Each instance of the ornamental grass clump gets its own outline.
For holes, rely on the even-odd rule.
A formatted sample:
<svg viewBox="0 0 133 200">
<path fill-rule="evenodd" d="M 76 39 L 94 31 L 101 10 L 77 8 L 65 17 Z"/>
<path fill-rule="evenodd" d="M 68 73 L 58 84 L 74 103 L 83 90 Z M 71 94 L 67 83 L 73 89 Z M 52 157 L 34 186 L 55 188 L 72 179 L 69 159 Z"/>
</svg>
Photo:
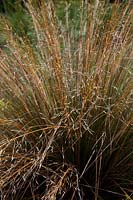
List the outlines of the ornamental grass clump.
<svg viewBox="0 0 133 200">
<path fill-rule="evenodd" d="M 69 4 L 66 3 L 63 15 L 59 16 L 58 6 L 53 4 L 52 1 L 27 1 L 25 3 L 26 10 L 32 19 L 30 37 L 23 32 L 22 37 L 18 36 L 14 31 L 9 21 L 3 15 L 1 18 L 1 33 L 6 39 L 6 45 L 0 51 L 0 194 L 2 200 L 82 200 L 106 200 L 132 198 L 131 188 L 132 178 L 132 138 L 131 133 L 132 111 L 132 103 L 131 60 L 131 41 L 132 37 L 131 32 L 131 17 L 132 13 L 130 0 L 120 4 L 111 4 L 96 0 L 95 3 L 90 4 L 88 1 L 79 1 L 78 7 L 76 3 Z"/>
</svg>

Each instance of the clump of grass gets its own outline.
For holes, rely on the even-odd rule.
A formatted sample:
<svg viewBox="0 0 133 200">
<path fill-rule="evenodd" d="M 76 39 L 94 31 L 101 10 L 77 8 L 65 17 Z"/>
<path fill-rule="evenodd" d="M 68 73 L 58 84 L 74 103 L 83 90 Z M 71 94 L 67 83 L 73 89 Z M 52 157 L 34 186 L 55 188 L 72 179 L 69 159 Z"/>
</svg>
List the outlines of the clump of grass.
<svg viewBox="0 0 133 200">
<path fill-rule="evenodd" d="M 1 199 L 26 199 L 41 200 L 77 199 L 81 200 L 92 199 L 114 199 L 131 198 L 131 172 L 132 143 L 131 128 L 132 116 L 131 107 L 132 103 L 131 62 L 131 9 L 129 1 L 120 5 L 116 3 L 113 5 L 106 4 L 97 0 L 93 5 L 86 2 L 81 2 L 79 10 L 75 13 L 79 18 L 79 22 L 74 21 L 72 26 L 69 10 L 70 5 L 66 5 L 66 7 L 63 23 L 56 17 L 54 6 L 51 1 L 41 1 L 39 5 L 35 2 L 29 0 L 26 6 L 32 18 L 36 36 L 36 40 L 33 45 L 25 34 L 21 38 L 13 33 L 8 21 L 2 17 L 3 25 L 3 31 L 6 35 L 7 40 L 7 44 L 5 48 L 0 50 L 0 100 L 2 107 L 0 115 L 0 171 L 1 177 L 0 181 L 1 195 Z"/>
</svg>

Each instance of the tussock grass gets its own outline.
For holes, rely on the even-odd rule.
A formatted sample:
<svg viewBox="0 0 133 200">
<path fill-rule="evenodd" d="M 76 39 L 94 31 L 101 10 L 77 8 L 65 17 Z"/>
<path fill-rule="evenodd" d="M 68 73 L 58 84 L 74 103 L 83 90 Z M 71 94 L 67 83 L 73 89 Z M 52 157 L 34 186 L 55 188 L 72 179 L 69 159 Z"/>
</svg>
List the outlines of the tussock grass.
<svg viewBox="0 0 133 200">
<path fill-rule="evenodd" d="M 6 35 L 7 43 L 5 47 L 0 50 L 0 129 L 0 171 L 1 177 L 0 182 L 1 196 L 2 200 L 13 199 L 53 200 L 57 199 L 85 200 L 90 199 L 118 199 L 131 198 L 132 152 L 132 138 L 131 134 L 132 112 L 132 102 L 131 61 L 132 52 L 131 49 L 131 19 L 132 13 L 130 1 L 120 4 L 116 4 L 110 5 L 97 0 L 94 4 L 89 4 L 87 1 L 79 3 L 81 8 L 75 12 L 74 16 L 70 16 L 70 12 L 71 4 L 67 5 L 64 14 L 62 22 L 56 14 L 54 4 L 50 1 L 42 1 L 38 4 L 29 0 L 26 4 L 27 9 L 32 18 L 36 40 L 31 42 L 27 35 L 20 37 L 13 33 L 10 22 L 1 17 L 2 29 L 2 33 Z"/>
</svg>

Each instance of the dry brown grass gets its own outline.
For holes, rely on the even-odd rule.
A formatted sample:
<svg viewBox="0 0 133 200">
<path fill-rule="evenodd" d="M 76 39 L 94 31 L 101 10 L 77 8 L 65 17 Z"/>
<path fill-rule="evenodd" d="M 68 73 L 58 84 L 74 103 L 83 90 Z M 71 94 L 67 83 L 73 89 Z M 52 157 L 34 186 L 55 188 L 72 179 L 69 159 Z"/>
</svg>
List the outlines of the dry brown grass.
<svg viewBox="0 0 133 200">
<path fill-rule="evenodd" d="M 80 9 L 80 25 L 74 33 L 74 27 L 70 28 L 69 7 L 66 11 L 65 16 L 66 25 L 58 20 L 55 11 L 54 6 L 51 1 L 46 2 L 42 1 L 40 5 L 33 4 L 31 0 L 26 5 L 32 18 L 36 36 L 35 46 L 32 44 L 29 38 L 25 35 L 21 38 L 14 34 L 8 21 L 2 17 L 3 27 L 3 34 L 6 34 L 7 44 L 5 48 L 0 50 L 0 110 L 0 171 L 1 177 L 0 181 L 1 195 L 2 200 L 33 199 L 51 200 L 60 199 L 77 199 L 81 200 L 94 199 L 121 199 L 131 194 L 131 161 L 132 153 L 131 149 L 132 139 L 131 132 L 132 112 L 131 108 L 132 104 L 131 59 L 132 54 L 131 47 L 131 20 L 132 12 L 130 2 L 124 3 L 120 5 L 116 4 L 109 6 L 96 0 L 95 4 L 91 4 L 81 2 Z M 78 30 L 78 37 L 76 34 Z"/>
</svg>

